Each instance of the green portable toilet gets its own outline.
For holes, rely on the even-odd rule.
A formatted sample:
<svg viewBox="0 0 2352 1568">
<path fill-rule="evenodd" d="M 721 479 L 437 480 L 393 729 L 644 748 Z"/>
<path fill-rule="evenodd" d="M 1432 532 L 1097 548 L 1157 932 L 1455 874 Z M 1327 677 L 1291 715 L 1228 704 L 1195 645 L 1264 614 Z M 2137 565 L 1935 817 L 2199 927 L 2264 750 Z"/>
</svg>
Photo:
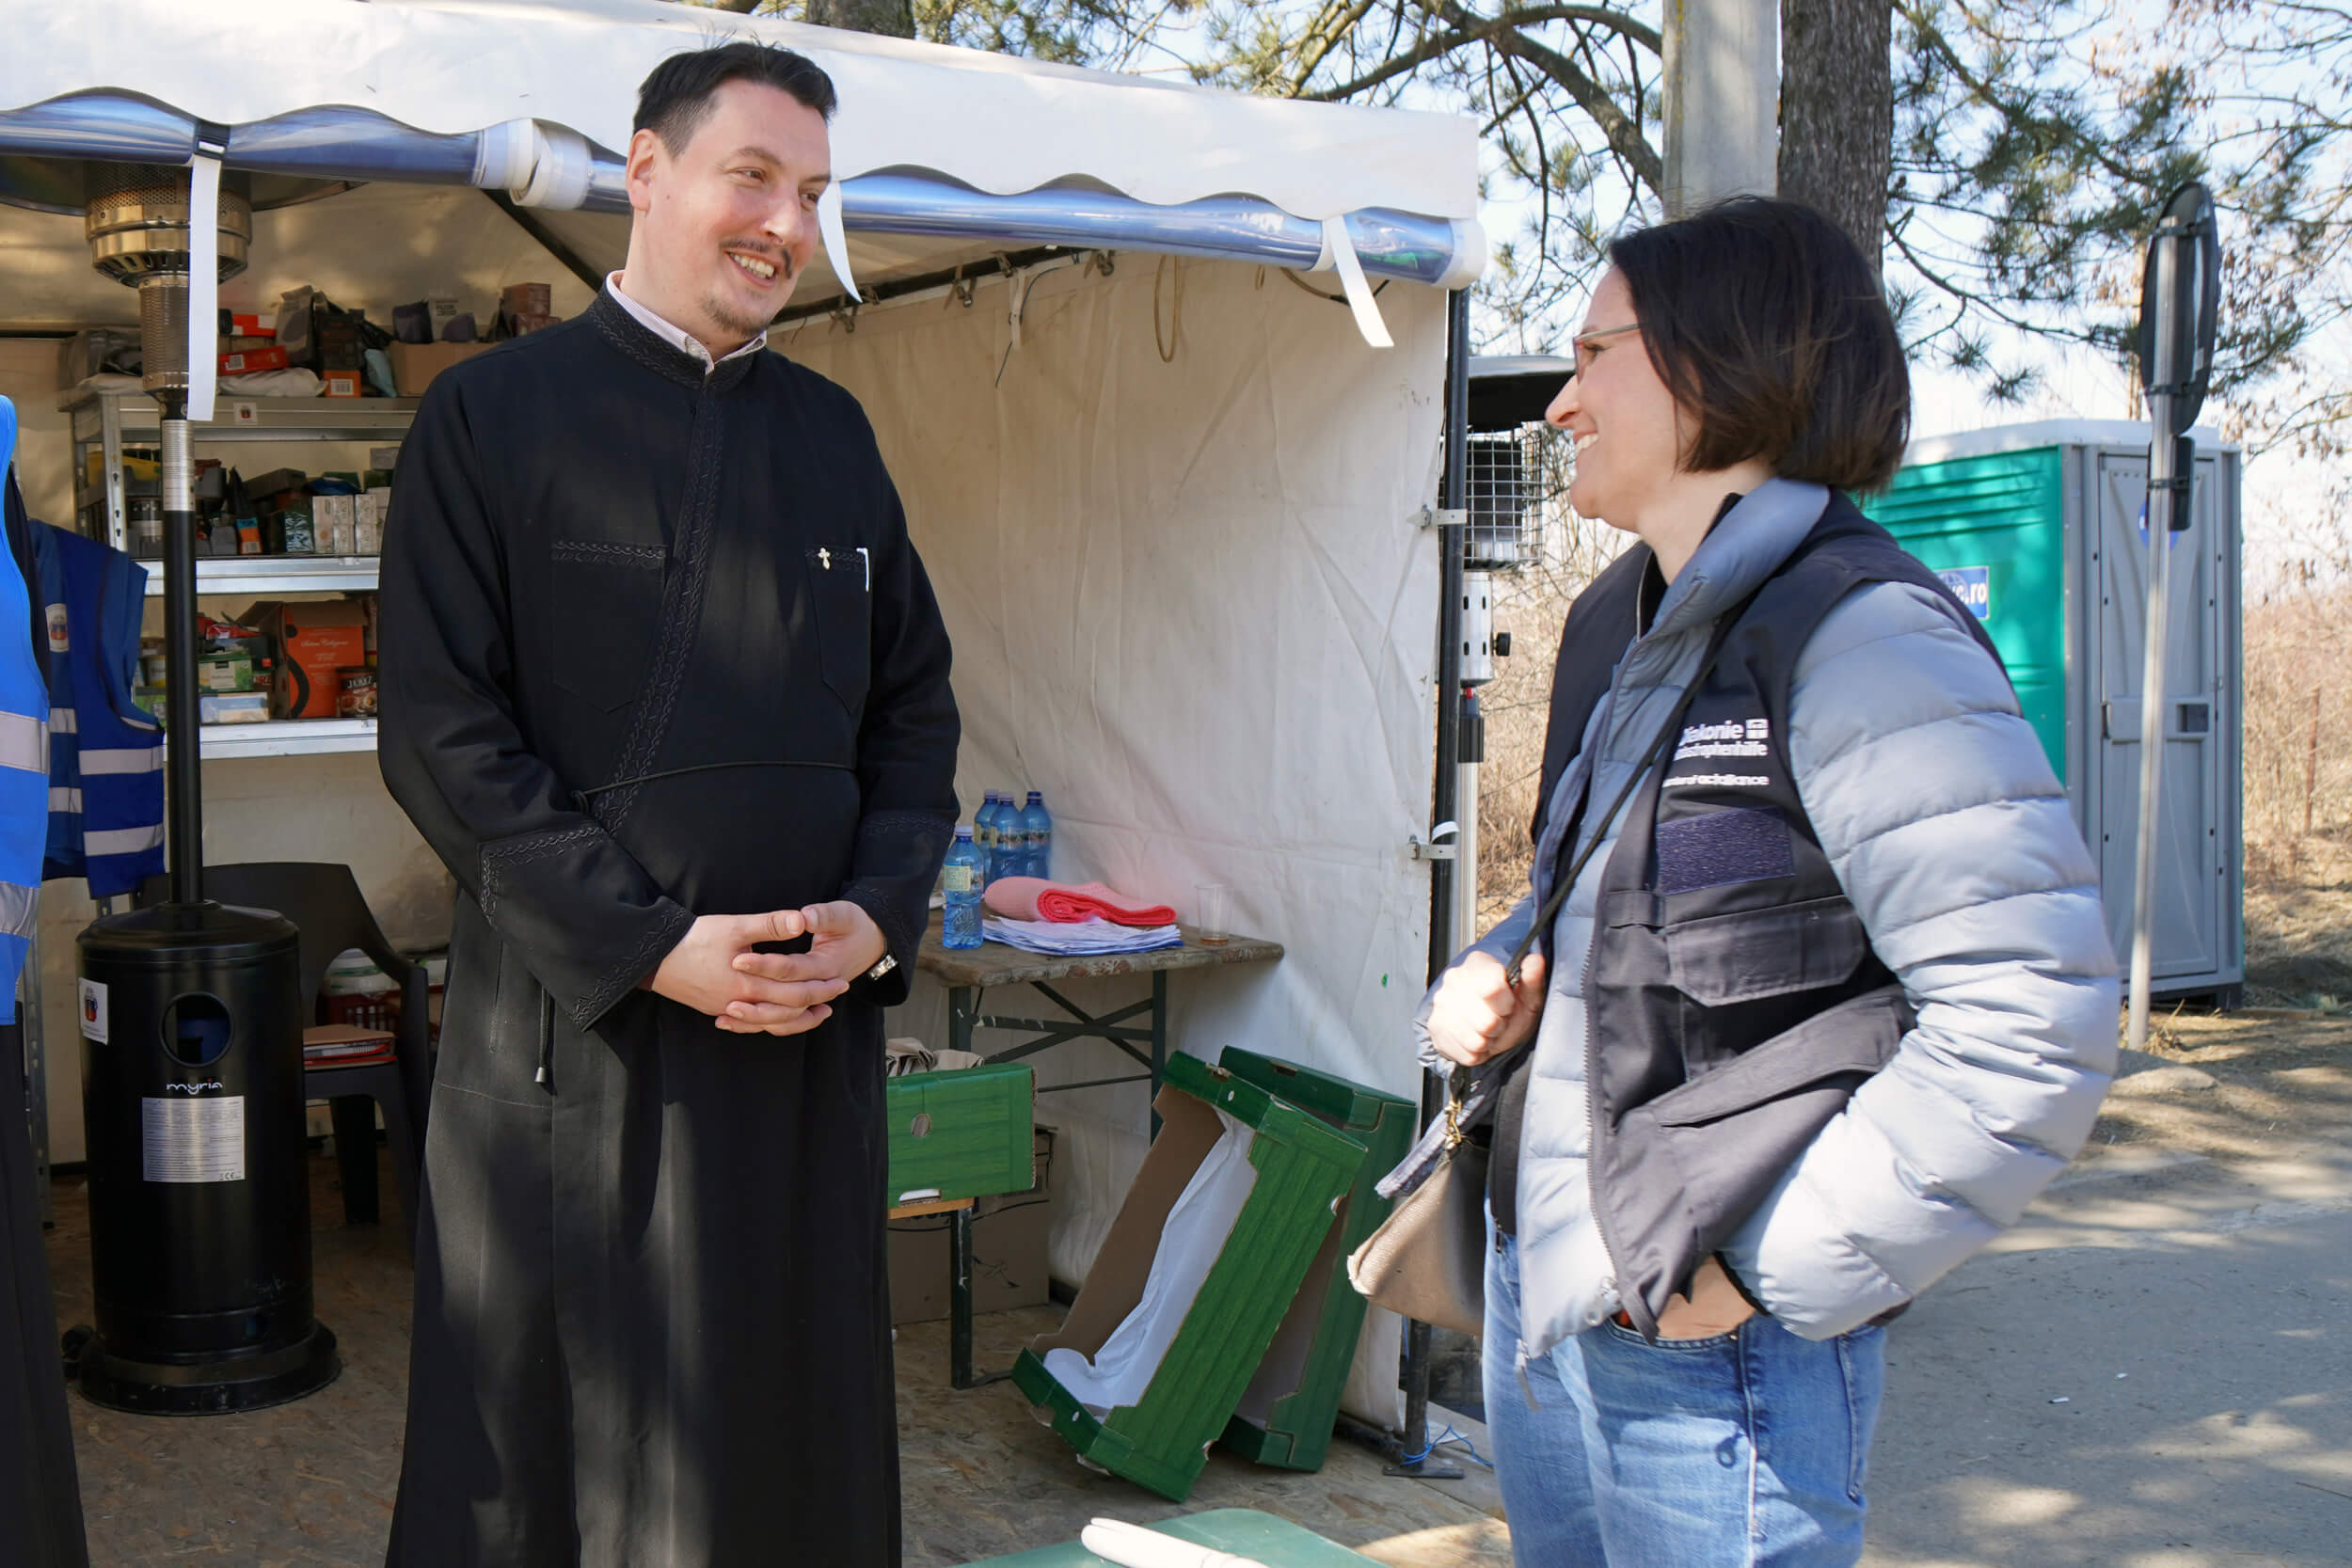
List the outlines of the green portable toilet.
<svg viewBox="0 0 2352 1568">
<path fill-rule="evenodd" d="M 2008 667 L 2023 709 L 2067 790 L 2076 822 L 2099 864 L 2101 889 L 2118 955 L 2128 961 L 2135 886 L 2147 553 L 2140 531 L 2149 443 L 2148 426 L 2129 421 L 2050 420 L 1914 440 L 1890 491 L 1862 504 L 1979 615 Z M 2241 843 L 2240 455 L 2236 448 L 2200 429 L 2189 529 L 2176 537 L 2171 573 L 2153 991 L 2158 996 L 2234 1004 L 2244 983 Z"/>
<path fill-rule="evenodd" d="M 1227 1047 L 1219 1065 L 1242 1079 L 1297 1105 L 1365 1147 L 1366 1156 L 1342 1209 L 1221 1438 L 1225 1448 L 1263 1465 L 1307 1471 L 1319 1469 L 1326 1457 L 1368 1304 L 1346 1278 L 1346 1259 L 1389 1213 L 1391 1205 L 1374 1191 L 1377 1182 L 1406 1158 L 1417 1134 L 1419 1108 L 1415 1101 L 1240 1048 Z"/>
</svg>

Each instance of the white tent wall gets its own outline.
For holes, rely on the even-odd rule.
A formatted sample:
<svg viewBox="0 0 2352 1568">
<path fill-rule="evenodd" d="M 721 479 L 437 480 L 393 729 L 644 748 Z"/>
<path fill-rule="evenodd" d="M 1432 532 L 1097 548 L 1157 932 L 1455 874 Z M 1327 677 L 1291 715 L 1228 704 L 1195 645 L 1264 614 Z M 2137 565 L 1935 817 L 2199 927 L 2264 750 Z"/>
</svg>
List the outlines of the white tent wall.
<svg viewBox="0 0 2352 1568">
<path fill-rule="evenodd" d="M 778 334 L 778 348 L 858 394 L 877 428 L 953 636 L 963 736 L 958 788 L 968 811 L 993 784 L 1042 788 L 1057 816 L 1056 869 L 1189 910 L 1197 882 L 1232 886 L 1238 929 L 1285 944 L 1280 964 L 1186 972 L 1171 977 L 1171 1047 L 1207 1057 L 1237 1043 L 1411 1097 L 1420 1084 L 1406 1026 L 1426 968 L 1428 870 L 1406 855 L 1407 835 L 1425 829 L 1433 762 L 1438 551 L 1412 515 L 1434 499 L 1442 407 L 1445 294 L 1433 289 L 1391 287 L 1380 301 L 1397 347 L 1367 349 L 1346 311 L 1249 265 L 1121 256 L 1108 279 L 1072 268 L 1038 279 L 1009 356 L 1006 289 L 982 290 L 974 308 L 932 300 Z M 1082 1279 L 1147 1147 L 1146 1087 L 1136 1084 L 1045 1095 L 1040 1117 L 1057 1125 L 1054 1274 Z M 1375 1419 L 1396 1419 L 1397 1323 L 1377 1312 L 1361 1347 L 1346 1404 Z M 1136 1070 L 1108 1046 L 1086 1042 L 1034 1056 L 1041 1086 Z M 944 990 L 926 979 L 891 1030 L 946 1042 Z M 1138 998 L 1140 979 L 1072 988 L 1090 1011 Z M 992 997 L 991 1008 L 1051 1016 L 1026 990 Z"/>
</svg>

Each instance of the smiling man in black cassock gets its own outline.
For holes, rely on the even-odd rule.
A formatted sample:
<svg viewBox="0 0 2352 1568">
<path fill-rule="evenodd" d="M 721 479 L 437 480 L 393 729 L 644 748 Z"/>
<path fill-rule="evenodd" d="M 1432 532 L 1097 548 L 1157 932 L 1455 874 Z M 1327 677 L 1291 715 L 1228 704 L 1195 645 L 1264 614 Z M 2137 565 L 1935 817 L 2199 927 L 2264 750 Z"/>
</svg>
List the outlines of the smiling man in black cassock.
<svg viewBox="0 0 2352 1568">
<path fill-rule="evenodd" d="M 794 1561 L 878 1568 L 899 1561 L 897 1456 L 883 1231 L 882 1007 L 901 999 L 953 822 L 957 723 L 945 628 L 870 427 L 845 391 L 764 350 L 764 334 L 818 246 L 817 203 L 830 178 L 831 81 L 798 55 L 740 43 L 668 59 L 644 84 L 627 170 L 635 218 L 627 261 L 584 315 L 475 357 L 435 380 L 403 449 L 382 573 L 381 760 L 388 785 L 461 884 L 426 1155 L 406 1449 L 388 1560 L 396 1568 L 711 1568 Z"/>
</svg>

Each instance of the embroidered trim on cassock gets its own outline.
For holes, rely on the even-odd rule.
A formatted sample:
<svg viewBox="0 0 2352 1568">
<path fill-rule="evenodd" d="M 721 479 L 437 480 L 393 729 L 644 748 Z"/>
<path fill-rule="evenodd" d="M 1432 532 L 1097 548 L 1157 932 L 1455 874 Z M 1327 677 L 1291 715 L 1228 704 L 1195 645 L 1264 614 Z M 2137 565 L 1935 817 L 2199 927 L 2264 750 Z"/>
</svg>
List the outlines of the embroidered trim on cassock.
<svg viewBox="0 0 2352 1568">
<path fill-rule="evenodd" d="M 608 564 L 660 571 L 667 563 L 667 552 L 660 546 L 597 541 L 556 540 L 550 546 L 552 558 L 592 564 Z"/>
<path fill-rule="evenodd" d="M 483 846 L 480 854 L 480 908 L 485 922 L 494 922 L 501 874 L 512 866 L 557 853 L 573 843 L 602 836 L 604 831 L 593 824 L 585 824 L 490 842 Z"/>
</svg>

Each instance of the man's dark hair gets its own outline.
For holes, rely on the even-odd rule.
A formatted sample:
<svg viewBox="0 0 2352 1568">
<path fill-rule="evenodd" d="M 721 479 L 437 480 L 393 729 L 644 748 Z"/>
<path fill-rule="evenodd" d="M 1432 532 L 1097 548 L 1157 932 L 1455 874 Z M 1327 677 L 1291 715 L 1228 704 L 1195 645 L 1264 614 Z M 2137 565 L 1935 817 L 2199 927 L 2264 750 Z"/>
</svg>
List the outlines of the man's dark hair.
<svg viewBox="0 0 2352 1568">
<path fill-rule="evenodd" d="M 1714 471 L 1750 458 L 1766 458 L 1780 476 L 1857 493 L 1883 489 L 1899 465 L 1910 429 L 1911 397 L 1906 359 L 1878 277 L 1851 237 L 1817 211 L 1797 201 L 1742 196 L 1614 241 L 1607 255 L 1629 287 L 1651 363 L 1698 427 L 1682 460 L 1688 471 Z"/>
<path fill-rule="evenodd" d="M 715 93 L 726 82 L 747 79 L 778 88 L 829 120 L 836 106 L 836 91 L 829 75 L 807 57 L 789 50 L 750 41 L 737 41 L 719 46 L 673 55 L 660 62 L 642 83 L 632 132 L 652 129 L 672 157 L 683 152 L 710 113 Z"/>
</svg>

